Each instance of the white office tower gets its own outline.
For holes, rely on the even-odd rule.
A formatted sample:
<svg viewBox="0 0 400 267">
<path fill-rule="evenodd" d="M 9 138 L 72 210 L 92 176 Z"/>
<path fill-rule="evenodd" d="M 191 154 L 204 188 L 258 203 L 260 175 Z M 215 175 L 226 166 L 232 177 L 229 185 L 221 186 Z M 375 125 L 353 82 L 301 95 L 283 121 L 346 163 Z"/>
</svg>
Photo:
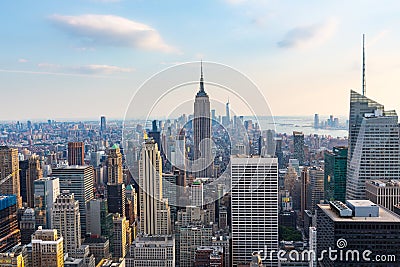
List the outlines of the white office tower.
<svg viewBox="0 0 400 267">
<path fill-rule="evenodd" d="M 197 180 L 193 182 L 191 186 L 191 205 L 193 206 L 202 207 L 204 204 L 204 195 L 203 184 L 201 180 Z"/>
<path fill-rule="evenodd" d="M 269 251 L 278 249 L 278 162 L 276 158 L 268 158 L 237 156 L 231 157 L 231 174 L 232 186 L 231 201 L 232 210 L 231 214 L 232 228 L 232 266 L 237 266 L 242 263 L 247 264 L 251 262 L 253 252 L 267 249 Z M 278 261 L 274 258 L 272 259 L 268 258 L 262 263 L 266 266 L 278 266 Z"/>
<path fill-rule="evenodd" d="M 400 176 L 400 146 L 398 116 L 395 111 L 385 111 L 384 106 L 368 98 L 351 90 L 350 109 L 349 132 L 349 142 L 347 172 L 346 197 L 348 200 L 361 199 L 365 199 L 365 185 L 366 181 L 379 179 L 383 180 L 396 179 Z"/>
<path fill-rule="evenodd" d="M 64 251 L 68 253 L 74 253 L 81 245 L 81 234 L 80 217 L 79 206 L 78 201 L 74 199 L 74 194 L 69 192 L 68 190 L 64 190 L 57 198 L 53 206 L 52 217 L 52 225 L 64 239 Z"/>
<path fill-rule="evenodd" d="M 168 204 L 168 199 L 163 199 L 162 188 L 162 165 L 160 153 L 157 144 L 151 139 L 147 139 L 143 145 L 141 153 L 141 158 L 139 162 L 139 177 L 140 211 L 140 233 L 151 235 L 167 235 L 171 233 L 170 210 Z"/>
<path fill-rule="evenodd" d="M 185 165 L 186 159 L 186 143 L 185 134 L 183 130 L 182 129 L 176 137 L 175 142 L 175 162 L 174 166 L 182 170 L 186 170 L 186 163 Z"/>
<path fill-rule="evenodd" d="M 317 248 L 317 231 L 316 227 L 309 227 L 309 251 L 311 251 L 314 253 L 310 253 L 311 257 L 309 260 L 309 267 L 316 267 L 317 265 L 317 254 L 316 256 Z"/>
</svg>

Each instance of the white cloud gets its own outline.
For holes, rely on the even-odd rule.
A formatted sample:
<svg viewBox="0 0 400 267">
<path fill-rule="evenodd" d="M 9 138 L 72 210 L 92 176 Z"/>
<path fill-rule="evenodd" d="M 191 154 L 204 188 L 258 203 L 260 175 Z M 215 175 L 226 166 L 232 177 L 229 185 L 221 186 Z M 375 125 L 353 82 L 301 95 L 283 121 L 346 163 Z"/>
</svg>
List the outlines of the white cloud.
<svg viewBox="0 0 400 267">
<path fill-rule="evenodd" d="M 48 70 L 49 71 L 58 72 L 56 71 L 65 72 L 69 72 L 83 74 L 92 75 L 90 74 L 103 75 L 119 73 L 125 73 L 132 72 L 135 70 L 131 68 L 126 68 L 117 66 L 100 64 L 93 64 L 78 66 L 65 66 L 49 63 L 39 63 L 38 66 L 39 68 Z"/>
<path fill-rule="evenodd" d="M 86 15 L 72 16 L 54 15 L 50 17 L 57 27 L 73 35 L 80 37 L 84 41 L 94 44 L 103 45 L 133 47 L 141 49 L 165 52 L 178 52 L 177 49 L 165 43 L 158 31 L 148 25 L 121 17 L 112 15 L 106 15 L 84 14 Z"/>
<path fill-rule="evenodd" d="M 327 41 L 333 36 L 336 31 L 338 23 L 337 19 L 331 19 L 320 23 L 307 26 L 293 28 L 292 30 L 288 31 L 282 41 L 278 42 L 278 46 L 282 48 L 308 48 L 317 46 Z"/>
<path fill-rule="evenodd" d="M 17 62 L 22 63 L 26 63 L 29 61 L 27 59 L 21 58 L 17 60 L 19 61 Z"/>
<path fill-rule="evenodd" d="M 98 65 L 95 64 L 91 65 L 86 65 L 75 68 L 75 70 L 76 70 L 81 73 L 86 73 L 90 74 L 92 73 L 99 74 L 103 74 L 122 73 L 126 73 L 134 71 L 133 69 L 129 68 L 124 68 L 116 66 L 108 65 Z"/>
</svg>

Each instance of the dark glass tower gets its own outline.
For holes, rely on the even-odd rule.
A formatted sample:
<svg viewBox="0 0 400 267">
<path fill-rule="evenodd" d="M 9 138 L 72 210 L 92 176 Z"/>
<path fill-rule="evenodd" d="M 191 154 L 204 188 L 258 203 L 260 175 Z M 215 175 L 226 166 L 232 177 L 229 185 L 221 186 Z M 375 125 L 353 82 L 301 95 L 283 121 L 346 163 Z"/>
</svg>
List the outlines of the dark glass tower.
<svg viewBox="0 0 400 267">
<path fill-rule="evenodd" d="M 301 132 L 294 131 L 293 133 L 294 147 L 294 158 L 297 159 L 298 159 L 300 165 L 303 165 L 305 160 L 304 145 L 304 134 Z"/>
<path fill-rule="evenodd" d="M 324 161 L 325 165 L 324 168 L 324 182 L 325 200 L 327 201 L 338 200 L 345 203 L 346 187 L 347 159 L 347 155 L 348 151 L 347 147 L 334 147 L 332 151 L 325 151 L 324 157 Z"/>
</svg>

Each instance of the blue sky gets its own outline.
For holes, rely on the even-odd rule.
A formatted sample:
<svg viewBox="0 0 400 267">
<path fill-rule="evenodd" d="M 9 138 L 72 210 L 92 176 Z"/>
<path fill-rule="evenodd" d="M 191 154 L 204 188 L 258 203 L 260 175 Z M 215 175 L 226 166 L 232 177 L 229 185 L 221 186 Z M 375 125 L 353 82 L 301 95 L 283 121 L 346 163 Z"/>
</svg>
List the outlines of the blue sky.
<svg viewBox="0 0 400 267">
<path fill-rule="evenodd" d="M 361 33 L 367 34 L 367 95 L 391 109 L 400 110 L 400 91 L 397 87 L 400 82 L 400 56 L 399 52 L 400 4 L 396 1 L 322 1 L 226 0 L 204 1 L 100 0 L 38 1 L 19 1 L 3 0 L 1 6 L 2 14 L 0 18 L 1 26 L 0 88 L 1 104 L 0 120 L 9 120 L 79 118 L 96 118 L 102 115 L 112 118 L 123 118 L 131 97 L 140 85 L 152 75 L 177 63 L 201 60 L 221 63 L 234 67 L 251 78 L 264 94 L 274 115 L 311 115 L 315 113 L 341 115 L 348 114 L 349 89 L 361 90 Z M 193 95 L 198 90 L 194 86 Z"/>
</svg>

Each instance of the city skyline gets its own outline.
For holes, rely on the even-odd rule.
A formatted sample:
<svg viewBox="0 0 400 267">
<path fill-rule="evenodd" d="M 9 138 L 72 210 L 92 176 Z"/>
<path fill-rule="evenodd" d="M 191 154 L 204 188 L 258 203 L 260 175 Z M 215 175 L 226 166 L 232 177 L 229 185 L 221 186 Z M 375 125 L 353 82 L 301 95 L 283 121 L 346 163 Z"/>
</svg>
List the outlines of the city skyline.
<svg viewBox="0 0 400 267">
<path fill-rule="evenodd" d="M 388 84 L 398 84 L 396 49 L 399 39 L 394 32 L 399 22 L 396 13 L 400 4 L 387 1 L 378 7 L 371 1 L 345 3 L 339 2 L 318 3 L 314 1 L 287 4 L 273 1 L 224 0 L 194 4 L 177 2 L 160 3 L 139 1 L 81 0 L 73 3 L 44 1 L 33 4 L 27 2 L 22 10 L 17 4 L 7 0 L 3 5 L 5 15 L 1 19 L 3 25 L 9 25 L 0 31 L 6 37 L 0 46 L 6 52 L 0 63 L 0 78 L 3 83 L 2 94 L 4 99 L 17 100 L 18 108 L 14 106 L 15 101 L 5 101 L 3 107 L 7 110 L 13 108 L 12 114 L 0 114 L 0 120 L 45 119 L 51 114 L 52 119 L 70 119 L 95 118 L 102 114 L 110 118 L 122 118 L 133 94 L 142 83 L 154 74 L 177 63 L 203 60 L 223 63 L 241 71 L 252 79 L 264 94 L 274 115 L 348 114 L 348 92 L 352 89 L 361 92 L 362 33 L 366 33 L 367 77 L 367 96 L 385 103 L 388 109 L 400 110 L 396 100 L 400 94 Z M 295 107 L 299 102 L 313 102 L 299 110 Z M 366 15 L 372 12 L 376 19 L 372 20 Z M 284 95 L 285 105 L 281 104 Z"/>
</svg>

